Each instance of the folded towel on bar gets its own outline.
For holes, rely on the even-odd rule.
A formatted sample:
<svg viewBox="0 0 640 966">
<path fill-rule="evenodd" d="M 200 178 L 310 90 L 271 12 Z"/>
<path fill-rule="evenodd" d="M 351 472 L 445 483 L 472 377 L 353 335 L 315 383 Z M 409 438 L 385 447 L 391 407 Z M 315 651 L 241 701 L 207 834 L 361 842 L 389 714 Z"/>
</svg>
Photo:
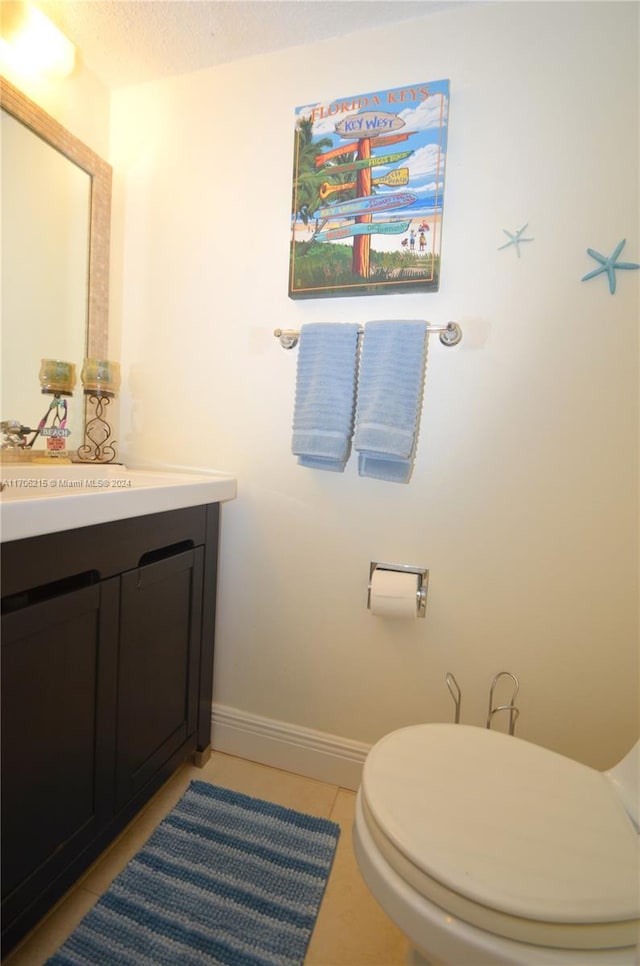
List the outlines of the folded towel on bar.
<svg viewBox="0 0 640 966">
<path fill-rule="evenodd" d="M 349 456 L 354 417 L 359 325 L 349 323 L 311 323 L 301 326 L 298 351 L 296 388 L 293 423 L 292 452 L 298 456 L 298 463 L 307 467 L 342 472 Z"/>
<path fill-rule="evenodd" d="M 361 356 L 354 447 L 359 453 L 359 475 L 394 482 L 408 482 L 412 472 L 422 400 L 427 347 L 427 325 L 425 321 L 373 321 L 365 325 Z"/>
</svg>

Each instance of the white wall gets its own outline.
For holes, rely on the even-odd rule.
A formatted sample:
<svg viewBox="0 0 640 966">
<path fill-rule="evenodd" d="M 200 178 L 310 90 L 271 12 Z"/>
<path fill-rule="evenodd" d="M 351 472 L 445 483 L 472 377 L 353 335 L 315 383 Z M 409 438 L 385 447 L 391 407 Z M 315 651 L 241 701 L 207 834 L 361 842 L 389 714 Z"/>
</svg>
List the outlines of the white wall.
<svg viewBox="0 0 640 966">
<path fill-rule="evenodd" d="M 122 342 L 125 457 L 234 471 L 239 478 L 239 499 L 224 506 L 215 671 L 215 701 L 232 708 L 367 743 L 406 723 L 453 718 L 443 675 L 452 670 L 463 688 L 463 721 L 483 725 L 491 678 L 503 668 L 515 672 L 521 680 L 519 735 L 604 768 L 627 750 L 638 727 L 637 614 L 638 299 L 640 272 L 620 272 L 614 298 L 603 276 L 583 284 L 580 277 L 594 267 L 587 246 L 608 254 L 625 237 L 624 258 L 638 262 L 638 9 L 635 3 L 493 3 L 449 10 L 418 22 L 363 33 L 117 92 L 112 101 L 112 157 L 116 178 L 112 320 Z M 294 107 L 310 102 L 447 77 L 452 84 L 440 293 L 292 302 L 287 297 Z M 358 477 L 354 459 L 343 475 L 302 470 L 289 452 L 297 353 L 281 350 L 271 331 L 308 322 L 418 317 L 461 322 L 465 340 L 453 350 L 431 340 L 418 459 L 408 487 Z M 425 565 L 431 573 L 427 619 L 412 624 L 373 619 L 364 606 L 371 559 Z M 526 221 L 534 240 L 517 253 L 497 247 Z"/>
</svg>

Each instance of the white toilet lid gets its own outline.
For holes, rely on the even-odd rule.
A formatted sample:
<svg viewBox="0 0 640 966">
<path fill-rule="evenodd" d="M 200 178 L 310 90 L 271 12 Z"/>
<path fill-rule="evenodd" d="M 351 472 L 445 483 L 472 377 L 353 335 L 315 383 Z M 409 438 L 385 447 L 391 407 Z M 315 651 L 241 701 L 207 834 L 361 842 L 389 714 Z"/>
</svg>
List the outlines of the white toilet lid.
<svg viewBox="0 0 640 966">
<path fill-rule="evenodd" d="M 484 729 L 460 725 L 430 724 L 405 728 L 384 737 L 369 753 L 363 770 L 362 793 L 367 821 L 376 843 L 392 866 L 423 895 L 458 917 L 497 934 L 524 942 L 558 947 L 593 948 L 632 946 L 637 940 L 640 909 L 639 837 L 604 774 L 529 742 Z"/>
</svg>

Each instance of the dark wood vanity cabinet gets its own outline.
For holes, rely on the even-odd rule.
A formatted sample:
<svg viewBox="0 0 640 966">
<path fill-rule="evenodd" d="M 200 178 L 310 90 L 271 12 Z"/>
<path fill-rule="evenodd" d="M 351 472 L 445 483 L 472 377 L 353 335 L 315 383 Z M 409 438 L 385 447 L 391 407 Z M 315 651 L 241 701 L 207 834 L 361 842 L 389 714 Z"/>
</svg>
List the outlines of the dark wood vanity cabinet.
<svg viewBox="0 0 640 966">
<path fill-rule="evenodd" d="M 164 781 L 193 752 L 207 753 L 210 735 L 219 504 L 209 504 L 2 544 L 2 952 L 6 952 L 34 925 L 123 828 Z"/>
</svg>

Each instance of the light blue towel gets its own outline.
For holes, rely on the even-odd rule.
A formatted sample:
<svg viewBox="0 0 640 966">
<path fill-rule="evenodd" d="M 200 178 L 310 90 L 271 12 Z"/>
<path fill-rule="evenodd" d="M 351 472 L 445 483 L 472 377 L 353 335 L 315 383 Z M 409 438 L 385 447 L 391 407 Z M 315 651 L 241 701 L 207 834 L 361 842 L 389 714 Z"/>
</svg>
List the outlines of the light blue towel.
<svg viewBox="0 0 640 966">
<path fill-rule="evenodd" d="M 299 464 L 311 468 L 342 472 L 349 456 L 354 417 L 359 325 L 346 323 L 342 324 L 312 323 L 302 326 L 299 341 L 297 367 L 297 377 L 293 425 L 292 452 L 297 455 Z"/>
<path fill-rule="evenodd" d="M 354 446 L 359 454 L 359 475 L 388 481 L 408 483 L 412 472 L 422 400 L 427 347 L 427 327 L 425 321 L 382 321 L 366 323 L 364 331 L 358 390 L 358 402 Z"/>
</svg>

